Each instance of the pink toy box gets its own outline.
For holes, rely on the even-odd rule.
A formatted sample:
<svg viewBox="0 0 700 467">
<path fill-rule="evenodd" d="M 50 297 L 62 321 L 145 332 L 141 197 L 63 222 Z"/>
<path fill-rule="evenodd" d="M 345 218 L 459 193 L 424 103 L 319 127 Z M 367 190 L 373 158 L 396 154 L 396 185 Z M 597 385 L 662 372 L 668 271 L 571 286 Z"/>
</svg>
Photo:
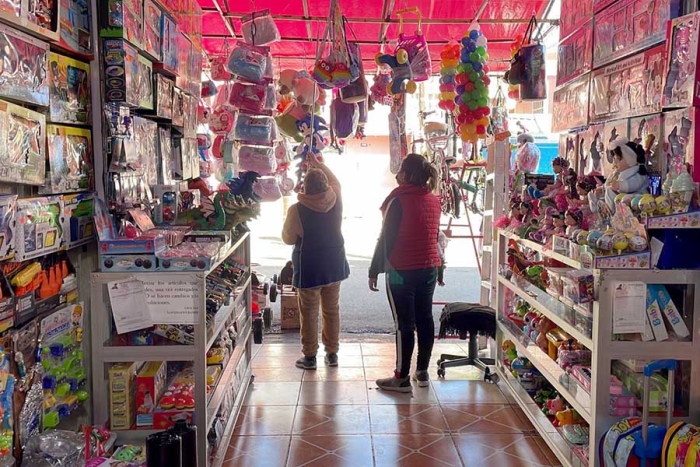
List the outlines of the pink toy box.
<svg viewBox="0 0 700 467">
<path fill-rule="evenodd" d="M 592 20 L 588 22 L 561 42 L 558 48 L 557 77 L 556 82 L 557 86 L 563 85 L 591 70 L 592 62 L 592 48 L 593 26 Z"/>
<path fill-rule="evenodd" d="M 593 62 L 594 69 L 664 41 L 668 21 L 678 16 L 680 10 L 679 5 L 679 0 L 619 0 L 604 11 L 595 14 Z"/>
<path fill-rule="evenodd" d="M 603 127 L 603 133 L 601 142 L 603 150 L 600 154 L 602 158 L 602 172 L 605 177 L 609 177 L 613 171 L 613 159 L 611 154 L 609 153 L 608 148 L 610 145 L 616 138 L 621 137 L 628 138 L 629 124 L 628 119 L 620 119 L 607 122 Z"/>
<path fill-rule="evenodd" d="M 630 119 L 629 128 L 629 139 L 643 146 L 646 154 L 647 164 L 650 173 L 655 174 L 665 174 L 665 159 L 663 156 L 663 123 L 661 114 L 655 114 Z"/>
<path fill-rule="evenodd" d="M 588 123 L 588 112 L 589 86 L 590 74 L 585 74 L 566 85 L 556 90 L 553 95 L 553 107 L 552 132 L 560 132 L 586 126 Z"/>
<path fill-rule="evenodd" d="M 595 13 L 598 13 L 612 4 L 617 0 L 594 0 L 592 1 L 593 5 L 592 8 Z"/>
<path fill-rule="evenodd" d="M 593 6 L 594 0 L 562 0 L 560 20 L 560 38 L 565 38 L 581 26 L 588 20 L 592 18 Z"/>
<path fill-rule="evenodd" d="M 691 175 L 695 181 L 700 180 L 700 161 L 696 160 L 696 156 L 694 136 L 700 129 L 698 126 L 698 112 L 696 107 L 694 107 L 663 113 L 663 155 L 664 159 L 669 165 L 668 170 L 676 173 L 680 173 L 680 168 L 684 162 L 692 165 Z"/>
<path fill-rule="evenodd" d="M 663 89 L 663 108 L 674 108 L 700 105 L 700 76 L 697 69 L 699 51 L 698 44 L 700 37 L 700 12 L 674 19 L 669 26 L 666 43 L 666 77 Z"/>
<path fill-rule="evenodd" d="M 591 80 L 590 118 L 591 122 L 600 122 L 615 118 L 643 115 L 661 111 L 661 96 L 664 68 L 664 46 L 658 46 L 651 49 L 594 71 Z"/>
</svg>

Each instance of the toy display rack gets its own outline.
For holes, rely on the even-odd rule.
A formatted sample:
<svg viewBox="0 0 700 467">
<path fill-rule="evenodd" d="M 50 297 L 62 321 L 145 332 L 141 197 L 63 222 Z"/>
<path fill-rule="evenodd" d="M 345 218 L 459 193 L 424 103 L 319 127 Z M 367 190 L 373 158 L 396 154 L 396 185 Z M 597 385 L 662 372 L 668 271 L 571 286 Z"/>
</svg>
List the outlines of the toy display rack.
<svg viewBox="0 0 700 467">
<path fill-rule="evenodd" d="M 224 462 L 228 444 L 252 376 L 251 360 L 252 356 L 252 301 L 251 278 L 249 273 L 240 294 L 230 305 L 222 307 L 217 313 L 212 335 L 207 331 L 205 293 L 201 294 L 200 322 L 194 326 L 194 345 L 109 346 L 104 344 L 112 337 L 112 320 L 107 283 L 132 278 L 136 274 L 128 273 L 93 273 L 91 283 L 91 310 L 101 310 L 93 314 L 91 325 L 93 394 L 92 401 L 94 424 L 106 425 L 109 418 L 109 398 L 106 365 L 112 363 L 123 362 L 172 361 L 194 361 L 195 388 L 207 388 L 207 353 L 218 336 L 228 323 L 237 323 L 238 333 L 235 348 L 218 381 L 208 394 L 205 390 L 196 390 L 195 395 L 195 424 L 197 428 L 197 465 L 205 467 L 220 467 Z M 200 272 L 160 272 L 142 273 L 155 278 L 170 278 L 185 277 L 199 283 L 204 291 L 207 276 L 228 258 L 243 249 L 246 265 L 250 267 L 250 233 L 245 233 L 208 270 Z M 224 431 L 213 459 L 209 459 L 207 435 L 223 402 L 230 399 L 233 403 Z M 162 430 L 134 428 L 130 430 L 116 430 L 120 442 L 130 444 L 144 444 L 146 436 Z M 205 418 L 198 414 L 206 414 Z"/>
<path fill-rule="evenodd" d="M 494 220 L 500 217 L 504 212 L 504 201 L 507 196 L 507 177 L 510 158 L 510 151 L 509 132 L 496 136 L 492 142 L 487 146 L 488 153 L 486 169 L 484 209 L 483 218 L 483 227 L 480 293 L 480 304 L 489 306 L 495 294 L 496 288 L 495 279 L 498 273 L 498 265 L 495 259 L 493 246 L 496 242 L 494 238 L 495 233 Z"/>
<path fill-rule="evenodd" d="M 592 270 L 595 280 L 596 300 L 593 304 L 592 336 L 588 337 L 556 313 L 557 307 L 565 305 L 545 292 L 533 287 L 525 290 L 498 272 L 494 307 L 497 318 L 497 371 L 502 382 L 564 467 L 586 465 L 573 450 L 573 446 L 564 439 L 518 381 L 502 363 L 505 357 L 501 345 L 504 340 L 511 340 L 515 345 L 519 356 L 527 358 L 542 375 L 581 416 L 590 426 L 588 451 L 589 467 L 599 467 L 598 444 L 601 438 L 619 418 L 610 414 L 610 383 L 611 365 L 614 360 L 650 361 L 660 359 L 675 359 L 690 363 L 689 400 L 685 417 L 674 417 L 674 420 L 685 421 L 697 420 L 700 416 L 700 336 L 700 316 L 700 271 L 692 270 Z M 636 281 L 648 284 L 667 284 L 688 285 L 689 292 L 693 290 L 692 307 L 692 322 L 687 322 L 691 341 L 638 342 L 613 340 L 613 305 L 614 283 Z M 516 327 L 510 325 L 504 314 L 505 294 L 507 289 L 527 302 L 535 310 L 545 316 L 592 352 L 591 367 L 591 389 L 589 393 L 576 383 L 566 388 L 558 378 L 566 372 L 536 345 L 530 343 Z M 522 239 L 499 229 L 495 247 L 498 265 L 504 260 L 508 241 L 515 240 L 524 248 L 537 252 L 542 256 L 554 259 L 574 269 L 582 269 L 581 263 L 554 252 L 537 243 Z M 661 418 L 651 420 L 663 423 Z"/>
</svg>

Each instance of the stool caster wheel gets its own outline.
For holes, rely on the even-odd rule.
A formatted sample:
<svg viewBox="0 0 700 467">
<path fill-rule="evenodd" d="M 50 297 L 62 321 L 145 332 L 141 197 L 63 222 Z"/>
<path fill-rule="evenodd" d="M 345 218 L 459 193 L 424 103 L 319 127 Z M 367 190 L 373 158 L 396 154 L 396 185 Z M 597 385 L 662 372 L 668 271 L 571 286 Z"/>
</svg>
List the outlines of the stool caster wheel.
<svg viewBox="0 0 700 467">
<path fill-rule="evenodd" d="M 440 378 L 444 378 L 445 376 L 445 369 L 442 368 L 438 368 L 437 373 L 438 377 Z"/>
<path fill-rule="evenodd" d="M 499 380 L 499 376 L 495 373 L 491 373 L 488 367 L 485 371 L 484 376 L 484 380 L 485 382 L 489 382 L 493 384 L 497 384 Z"/>
<path fill-rule="evenodd" d="M 443 362 L 444 364 L 444 360 L 441 359 L 437 361 L 437 365 L 439 368 L 442 364 Z"/>
</svg>

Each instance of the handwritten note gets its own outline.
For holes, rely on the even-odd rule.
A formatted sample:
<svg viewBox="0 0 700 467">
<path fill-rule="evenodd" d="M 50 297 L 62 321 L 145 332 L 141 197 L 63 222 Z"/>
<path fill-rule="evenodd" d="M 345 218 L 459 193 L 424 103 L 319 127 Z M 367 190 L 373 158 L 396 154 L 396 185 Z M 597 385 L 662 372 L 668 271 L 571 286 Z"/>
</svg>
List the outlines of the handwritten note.
<svg viewBox="0 0 700 467">
<path fill-rule="evenodd" d="M 142 282 L 145 293 L 151 320 L 157 324 L 198 324 L 203 300 L 203 285 L 200 278 L 195 275 L 190 276 L 182 275 L 177 277 L 163 279 L 163 275 L 159 278 L 155 275 L 137 275 L 137 280 Z"/>
</svg>

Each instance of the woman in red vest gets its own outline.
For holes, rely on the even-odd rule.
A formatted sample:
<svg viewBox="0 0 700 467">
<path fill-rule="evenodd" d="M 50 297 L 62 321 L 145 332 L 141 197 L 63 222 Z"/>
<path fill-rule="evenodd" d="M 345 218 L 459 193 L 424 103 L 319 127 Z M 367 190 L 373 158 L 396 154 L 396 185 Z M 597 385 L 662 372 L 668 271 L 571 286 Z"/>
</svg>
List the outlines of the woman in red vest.
<svg viewBox="0 0 700 467">
<path fill-rule="evenodd" d="M 377 278 L 380 273 L 386 273 L 386 289 L 396 328 L 396 346 L 397 356 L 394 376 L 376 381 L 380 389 L 402 392 L 412 392 L 409 375 L 414 345 L 414 331 L 418 335 L 417 370 L 413 377 L 421 388 L 429 385 L 428 370 L 435 334 L 432 312 L 433 293 L 437 282 L 442 283 L 441 270 L 442 263 L 438 250 L 438 240 L 441 211 L 439 199 L 432 192 L 438 181 L 437 171 L 424 157 L 410 153 L 404 160 L 396 178 L 399 185 L 385 200 L 381 208 L 384 218 L 383 226 L 374 254 L 369 272 L 369 286 L 372 291 L 378 291 Z"/>
</svg>

